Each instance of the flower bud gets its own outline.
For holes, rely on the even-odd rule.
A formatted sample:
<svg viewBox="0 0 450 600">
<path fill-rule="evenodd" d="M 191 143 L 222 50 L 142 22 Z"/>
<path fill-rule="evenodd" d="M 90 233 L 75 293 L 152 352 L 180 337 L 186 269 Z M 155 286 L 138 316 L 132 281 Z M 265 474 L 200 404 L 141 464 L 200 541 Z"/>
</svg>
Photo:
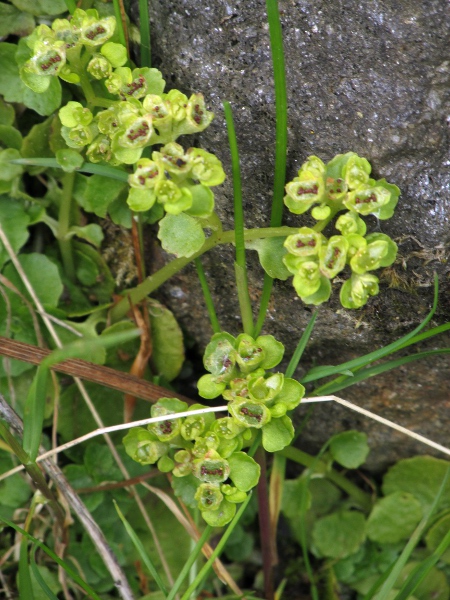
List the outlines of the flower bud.
<svg viewBox="0 0 450 600">
<path fill-rule="evenodd" d="M 197 502 L 198 507 L 201 511 L 210 510 L 214 510 L 218 509 L 223 499 L 223 494 L 221 493 L 219 484 L 209 483 L 202 483 L 198 487 L 194 497 Z"/>
<path fill-rule="evenodd" d="M 198 458 L 203 457 L 211 450 L 217 450 L 220 443 L 218 436 L 213 432 L 209 432 L 203 437 L 198 437 L 195 441 L 194 447 L 192 451 L 193 455 Z"/>
<path fill-rule="evenodd" d="M 234 347 L 234 338 L 228 334 L 221 333 L 213 335 L 211 342 L 206 346 L 204 357 L 204 363 L 205 369 L 213 375 L 218 383 L 224 382 L 228 382 L 235 376 L 236 372 L 235 366 L 236 364 L 236 351 Z"/>
<path fill-rule="evenodd" d="M 298 233 L 288 236 L 285 241 L 284 245 L 290 254 L 303 257 L 316 256 L 319 252 L 322 242 L 322 238 L 321 234 L 308 227 L 303 227 L 299 229 Z"/>
<path fill-rule="evenodd" d="M 204 185 L 211 187 L 222 184 L 225 179 L 225 173 L 223 169 L 221 161 L 214 155 L 198 148 L 191 148 L 187 151 L 187 155 L 192 167 L 192 177 Z"/>
<path fill-rule="evenodd" d="M 249 380 L 248 389 L 250 398 L 258 402 L 269 402 L 282 390 L 284 377 L 282 373 L 277 373 L 270 376 L 266 379 L 263 377 L 253 378 Z"/>
<path fill-rule="evenodd" d="M 341 289 L 340 296 L 341 305 L 345 308 L 360 308 L 366 304 L 369 296 L 377 295 L 379 291 L 378 282 L 378 278 L 370 274 L 366 273 L 362 275 L 352 274 L 351 278 L 344 283 Z"/>
<path fill-rule="evenodd" d="M 244 401 L 236 401 L 229 404 L 229 409 L 232 415 L 236 420 L 238 424 L 247 427 L 251 427 L 259 429 L 269 422 L 271 417 L 270 413 L 267 407 L 263 404 L 242 400 Z"/>
<path fill-rule="evenodd" d="M 156 183 L 164 177 L 163 171 L 157 162 L 146 158 L 138 160 L 135 172 L 128 177 L 128 182 L 131 187 L 136 188 L 154 189 Z"/>
<path fill-rule="evenodd" d="M 228 440 L 232 440 L 237 436 L 243 431 L 243 427 L 236 422 L 236 420 L 231 417 L 224 417 L 215 420 L 211 426 L 211 430 L 216 433 L 218 437 Z"/>
<path fill-rule="evenodd" d="M 320 260 L 319 264 L 321 273 L 329 279 L 334 278 L 339 272 L 343 270 L 346 264 L 346 258 L 348 247 L 348 242 L 343 236 L 332 236 L 326 245 L 321 247 L 319 255 Z"/>
<path fill-rule="evenodd" d="M 342 169 L 342 175 L 346 184 L 350 190 L 354 190 L 368 183 L 371 170 L 371 164 L 364 158 L 360 157 L 354 153 L 348 153 L 348 159 Z"/>
<path fill-rule="evenodd" d="M 176 177 L 179 176 L 185 176 L 191 169 L 191 165 L 189 159 L 185 155 L 183 147 L 175 142 L 171 142 L 162 147 L 159 152 L 156 151 L 152 153 L 152 159 L 159 164 L 163 170 Z"/>
<path fill-rule="evenodd" d="M 168 180 L 160 180 L 156 183 L 155 192 L 158 202 L 164 205 L 165 211 L 170 214 L 176 215 L 188 209 L 192 206 L 192 195 L 188 188 L 182 186 L 181 188 L 172 181 Z"/>
<path fill-rule="evenodd" d="M 172 472 L 174 476 L 179 477 L 183 477 L 189 475 L 192 471 L 193 467 L 192 456 L 190 452 L 186 450 L 181 450 L 176 452 L 174 456 L 175 466 Z"/>
<path fill-rule="evenodd" d="M 228 462 L 224 459 L 214 450 L 210 450 L 205 456 L 205 458 L 194 460 L 194 464 L 193 473 L 197 478 L 206 483 L 222 483 L 229 477 L 230 469 Z"/>
<path fill-rule="evenodd" d="M 236 357 L 237 363 L 244 374 L 254 370 L 256 368 L 262 363 L 265 355 L 263 348 L 259 346 L 252 337 L 246 334 L 240 334 L 236 341 L 237 352 Z"/>
<path fill-rule="evenodd" d="M 365 216 L 371 214 L 376 214 L 382 207 L 388 203 L 391 197 L 391 193 L 385 187 L 379 186 L 369 187 L 371 186 L 365 186 L 359 188 L 354 191 L 349 193 L 347 200 L 343 201 L 347 208 Z"/>
<path fill-rule="evenodd" d="M 321 275 L 318 263 L 310 260 L 301 263 L 298 271 L 294 276 L 293 281 L 293 285 L 299 296 L 303 297 L 312 295 L 319 289 L 321 282 Z"/>
<path fill-rule="evenodd" d="M 105 57 L 100 54 L 96 54 L 90 61 L 87 66 L 87 70 L 90 75 L 96 79 L 99 80 L 110 76 L 112 72 L 112 68 L 111 64 Z"/>
<path fill-rule="evenodd" d="M 155 464 L 167 451 L 167 446 L 159 441 L 156 441 L 154 436 L 147 430 L 141 427 L 137 427 L 130 430 L 128 434 L 124 437 L 123 442 L 127 453 L 132 459 L 141 464 Z"/>
<path fill-rule="evenodd" d="M 376 269 L 380 267 L 382 261 L 387 254 L 389 249 L 388 243 L 382 239 L 368 244 L 354 255 L 350 262 L 350 266 L 355 273 L 363 274 L 367 271 Z"/>
<path fill-rule="evenodd" d="M 361 236 L 364 236 L 366 232 L 366 225 L 364 221 L 360 218 L 358 214 L 352 211 L 349 211 L 339 216 L 339 218 L 337 219 L 335 227 L 345 236 L 352 234 L 357 234 Z"/>
</svg>

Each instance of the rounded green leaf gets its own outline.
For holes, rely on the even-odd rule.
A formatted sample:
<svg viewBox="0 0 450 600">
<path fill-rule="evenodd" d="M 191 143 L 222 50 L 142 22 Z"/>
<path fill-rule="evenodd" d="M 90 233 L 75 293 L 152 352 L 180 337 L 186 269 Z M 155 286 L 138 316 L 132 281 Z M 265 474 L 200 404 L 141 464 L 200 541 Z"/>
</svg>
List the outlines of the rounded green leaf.
<svg viewBox="0 0 450 600">
<path fill-rule="evenodd" d="M 157 374 L 163 376 L 166 380 L 170 382 L 180 373 L 184 360 L 184 353 L 183 334 L 172 312 L 155 300 L 147 299 L 148 304 L 153 345 L 152 362 Z"/>
<path fill-rule="evenodd" d="M 55 156 L 58 163 L 65 172 L 74 172 L 75 170 L 80 168 L 84 161 L 84 160 L 80 153 L 74 150 L 70 149 L 63 149 L 57 151 Z"/>
<path fill-rule="evenodd" d="M 319 556 L 337 559 L 342 559 L 355 553 L 361 546 L 365 540 L 365 519 L 363 515 L 356 511 L 347 511 L 343 510 L 324 517 L 315 522 L 312 534 L 314 552 Z"/>
<path fill-rule="evenodd" d="M 280 363 L 283 357 L 285 348 L 283 344 L 279 342 L 271 335 L 261 335 L 256 340 L 256 344 L 263 348 L 264 352 L 264 358 L 260 366 L 265 369 L 270 369 L 274 367 Z"/>
<path fill-rule="evenodd" d="M 387 495 L 397 491 L 411 492 L 421 503 L 424 508 L 429 507 L 433 502 L 439 490 L 445 474 L 450 465 L 447 461 L 429 456 L 418 456 L 413 458 L 401 460 L 388 470 L 383 480 L 383 493 Z M 450 482 L 447 482 L 438 504 L 437 511 L 450 507 Z"/>
<path fill-rule="evenodd" d="M 263 427 L 262 434 L 262 442 L 264 449 L 270 452 L 276 452 L 281 450 L 290 444 L 294 436 L 294 430 L 291 419 L 286 416 L 273 419 Z"/>
<path fill-rule="evenodd" d="M 375 542 L 382 544 L 395 544 L 408 538 L 412 533 L 422 517 L 423 513 L 420 502 L 411 494 L 406 492 L 395 492 L 377 501 L 368 518 L 366 526 L 366 531 L 368 538 Z"/>
<path fill-rule="evenodd" d="M 330 451 L 334 460 L 346 468 L 355 469 L 362 465 L 365 461 L 370 450 L 367 441 L 367 434 L 352 430 L 340 433 L 332 437 L 330 443 Z"/>
<path fill-rule="evenodd" d="M 304 386 L 297 381 L 293 379 L 289 378 L 284 378 L 283 388 L 282 389 L 275 399 L 275 403 L 281 403 L 285 405 L 287 410 L 292 410 L 297 407 L 300 403 L 303 396 L 304 396 L 305 390 Z"/>
<path fill-rule="evenodd" d="M 214 375 L 206 374 L 200 378 L 197 383 L 199 395 L 203 398 L 208 399 L 212 399 L 220 396 L 226 387 L 226 383 L 216 382 Z"/>
<path fill-rule="evenodd" d="M 186 210 L 186 213 L 194 217 L 203 218 L 208 218 L 212 213 L 214 209 L 214 195 L 210 188 L 204 185 L 198 184 L 200 185 L 188 186 L 188 189 L 192 196 L 192 206 Z"/>
<path fill-rule="evenodd" d="M 154 204 L 156 200 L 156 196 L 153 190 L 147 189 L 130 188 L 128 197 L 127 198 L 127 203 L 130 209 L 136 212 L 142 212 L 151 209 Z"/>
<path fill-rule="evenodd" d="M 243 452 L 236 452 L 227 458 L 230 468 L 230 472 L 229 477 L 237 488 L 242 491 L 247 492 L 257 485 L 260 475 L 260 467 L 252 457 Z"/>
<path fill-rule="evenodd" d="M 302 301 L 306 304 L 319 305 L 328 300 L 331 294 L 331 284 L 328 278 L 322 275 L 320 279 L 320 284 L 318 288 L 315 292 L 310 295 L 300 295 Z M 294 285 L 295 288 L 295 282 Z"/>
<path fill-rule="evenodd" d="M 201 226 L 197 220 L 183 212 L 178 215 L 167 214 L 160 222 L 158 237 L 161 241 L 162 246 L 165 251 L 179 257 L 189 257 L 198 252 L 205 242 L 205 235 Z"/>
<path fill-rule="evenodd" d="M 270 277 L 282 280 L 288 279 L 290 275 L 289 271 L 286 267 L 283 260 L 287 253 L 287 250 L 285 246 L 285 238 L 281 237 L 276 237 L 274 238 L 267 238 L 246 242 L 246 247 L 252 250 L 256 250 L 258 253 L 259 260 L 264 270 Z"/>
<path fill-rule="evenodd" d="M 4 231 L 16 254 L 26 242 L 29 236 L 28 229 L 29 217 L 23 209 L 22 205 L 5 197 L 0 197 L 0 220 Z M 0 269 L 4 264 L 10 258 L 8 253 L 0 241 Z"/>
<path fill-rule="evenodd" d="M 114 68 L 122 66 L 127 62 L 127 52 L 126 48 L 121 44 L 112 42 L 108 42 L 102 46 L 100 51 L 103 56 L 109 61 Z"/>
</svg>

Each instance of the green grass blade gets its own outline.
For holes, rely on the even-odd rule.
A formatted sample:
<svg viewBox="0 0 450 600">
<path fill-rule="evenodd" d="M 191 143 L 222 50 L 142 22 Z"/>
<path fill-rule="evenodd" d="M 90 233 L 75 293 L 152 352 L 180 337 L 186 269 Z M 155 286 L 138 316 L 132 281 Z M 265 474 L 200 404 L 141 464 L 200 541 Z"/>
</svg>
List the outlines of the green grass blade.
<svg viewBox="0 0 450 600">
<path fill-rule="evenodd" d="M 450 466 L 446 472 L 438 492 L 430 508 L 415 530 L 392 569 L 389 575 L 385 580 L 379 591 L 376 595 L 376 600 L 386 600 L 394 586 L 403 568 L 409 559 L 414 549 L 419 542 L 422 535 L 430 519 L 438 504 L 450 475 Z M 369 600 L 374 596 L 366 596 L 363 600 Z M 397 596 L 394 600 L 399 600 Z M 404 596 L 406 599 L 408 596 Z"/>
<path fill-rule="evenodd" d="M 20 543 L 19 566 L 18 574 L 20 594 L 19 595 L 20 600 L 34 600 L 33 587 L 30 572 L 30 568 L 28 560 L 28 541 L 25 536 Z"/>
<path fill-rule="evenodd" d="M 86 583 L 81 578 L 66 562 L 59 557 L 45 544 L 14 523 L 0 516 L 0 521 L 2 522 L 27 538 L 39 547 L 60 566 L 64 569 L 74 582 L 78 584 L 93 600 L 101 600 L 94 590 Z"/>
<path fill-rule="evenodd" d="M 316 310 L 312 315 L 309 321 L 307 326 L 304 331 L 296 348 L 290 361 L 285 373 L 285 376 L 289 378 L 292 377 L 300 361 L 302 355 L 307 344 L 309 340 L 314 327 L 318 312 Z"/>
<path fill-rule="evenodd" d="M 36 563 L 35 557 L 37 546 L 34 546 L 31 555 L 31 559 L 30 563 L 32 572 L 36 580 L 40 586 L 42 590 L 46 595 L 49 600 L 58 600 L 57 596 L 56 596 L 48 586 L 41 574 Z"/>
<path fill-rule="evenodd" d="M 450 328 L 450 322 L 430 329 L 425 332 L 421 333 L 417 335 L 412 338 L 398 349 L 402 349 L 409 346 L 423 341 L 432 337 L 434 337 L 449 330 Z"/>
<path fill-rule="evenodd" d="M 287 100 L 285 67 L 282 30 L 280 20 L 278 2 L 277 0 L 267 0 L 266 5 L 269 28 L 270 39 L 273 67 L 273 72 L 275 88 L 275 100 L 276 116 L 275 167 L 273 197 L 270 226 L 275 227 L 280 226 L 282 221 L 284 190 L 286 172 L 287 150 Z"/>
<path fill-rule="evenodd" d="M 139 538 L 121 511 L 116 501 L 114 500 L 114 505 L 119 516 L 125 527 L 127 533 L 139 554 L 143 562 L 154 579 L 159 588 L 166 598 L 168 592 L 164 583 Z"/>
<path fill-rule="evenodd" d="M 49 376 L 49 368 L 41 364 L 38 368 L 34 379 L 27 396 L 24 409 L 23 426 L 23 449 L 29 456 L 31 461 L 35 461 L 38 454 L 42 433 L 46 402 L 47 383 Z"/>
<path fill-rule="evenodd" d="M 200 283 L 209 317 L 212 328 L 214 333 L 221 333 L 221 328 L 217 316 L 215 309 L 213 300 L 210 291 L 206 277 L 200 257 L 197 257 L 194 261 Z"/>
<path fill-rule="evenodd" d="M 211 556 L 199 572 L 194 580 L 184 594 L 181 600 L 189 600 L 194 592 L 200 584 L 211 568 L 214 561 L 219 556 L 231 534 L 235 528 L 246 508 L 251 498 L 252 494 L 250 492 L 245 500 L 240 507 L 235 516 L 227 528 L 213 552 Z"/>
<path fill-rule="evenodd" d="M 345 370 L 359 368 L 393 353 L 402 348 L 424 328 L 433 317 L 437 307 L 438 297 L 438 281 L 436 276 L 435 281 L 435 290 L 433 306 L 426 318 L 415 329 L 398 340 L 378 350 L 374 351 L 356 359 L 341 364 L 337 366 L 326 366 L 311 369 L 301 380 L 302 383 L 307 383 L 325 377 L 337 374 Z"/>
<path fill-rule="evenodd" d="M 151 51 L 150 28 L 149 3 L 148 0 L 139 0 L 140 29 L 140 33 L 141 39 L 140 38 L 141 50 L 140 56 L 141 62 L 141 67 L 151 67 Z"/>
<path fill-rule="evenodd" d="M 386 362 L 380 365 L 365 368 L 358 371 L 351 377 L 343 376 L 336 379 L 315 389 L 312 395 L 316 396 L 333 394 L 347 387 L 351 386 L 368 378 L 399 367 L 406 364 L 432 356 L 450 353 L 450 348 L 444 348 L 437 350 L 420 352 L 415 354 Z"/>
<path fill-rule="evenodd" d="M 75 0 L 65 0 L 65 2 L 67 9 L 70 14 L 73 14 L 76 8 L 76 4 Z"/>
<path fill-rule="evenodd" d="M 128 182 L 128 173 L 118 168 L 107 165 L 96 164 L 85 162 L 75 171 L 85 173 L 95 174 L 126 182 Z M 16 159 L 9 162 L 13 164 L 19 164 L 27 166 L 40 166 L 44 167 L 62 169 L 62 167 L 57 163 L 56 159 L 48 158 L 37 158 L 29 159 L 25 158 L 23 159 Z"/>
<path fill-rule="evenodd" d="M 266 7 L 268 20 L 272 58 L 275 93 L 276 126 L 275 143 L 275 165 L 271 219 L 270 223 L 272 227 L 279 227 L 282 221 L 284 189 L 286 174 L 287 146 L 287 97 L 285 67 L 282 30 L 280 21 L 278 4 L 278 0 L 266 0 Z M 255 330 L 255 337 L 259 334 L 263 326 L 272 290 L 273 279 L 265 272 L 260 307 Z"/>
<path fill-rule="evenodd" d="M 234 206 L 235 244 L 235 271 L 239 302 L 244 332 L 253 336 L 253 319 L 251 303 L 248 288 L 248 282 L 246 260 L 246 254 L 244 238 L 244 221 L 241 178 L 239 154 L 233 118 L 232 110 L 229 102 L 224 102 L 223 104 L 227 128 L 232 167 Z"/>
<path fill-rule="evenodd" d="M 212 530 L 211 526 L 207 525 L 201 536 L 195 546 L 191 554 L 185 564 L 181 570 L 179 575 L 176 580 L 166 600 L 173 600 L 178 592 L 183 582 L 188 575 L 191 568 L 194 563 L 197 559 L 201 553 L 202 548 L 205 543 L 208 539 L 211 534 Z"/>
<path fill-rule="evenodd" d="M 417 587 L 430 571 L 437 563 L 440 559 L 443 553 L 447 550 L 450 545 L 450 531 L 449 531 L 438 546 L 433 552 L 431 556 L 426 559 L 411 572 L 401 588 L 400 593 L 393 600 L 405 600 L 410 597 Z"/>
<path fill-rule="evenodd" d="M 115 15 L 116 19 L 116 30 L 121 44 L 126 47 L 128 52 L 127 37 L 123 20 L 123 14 L 121 4 L 121 0 L 113 0 L 114 10 Z"/>
</svg>

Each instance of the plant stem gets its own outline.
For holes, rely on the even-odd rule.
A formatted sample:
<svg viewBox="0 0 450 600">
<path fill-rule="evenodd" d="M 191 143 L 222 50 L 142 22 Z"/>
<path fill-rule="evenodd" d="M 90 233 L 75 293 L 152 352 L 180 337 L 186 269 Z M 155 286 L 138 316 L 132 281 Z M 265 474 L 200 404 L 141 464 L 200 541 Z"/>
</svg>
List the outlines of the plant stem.
<svg viewBox="0 0 450 600">
<path fill-rule="evenodd" d="M 139 15 L 141 39 L 141 51 L 140 55 L 141 61 L 141 67 L 151 67 L 151 53 L 150 30 L 149 4 L 148 0 L 139 0 Z"/>
<path fill-rule="evenodd" d="M 253 313 L 248 288 L 248 279 L 244 235 L 244 222 L 242 190 L 239 155 L 232 111 L 229 101 L 223 103 L 227 127 L 232 165 L 235 235 L 235 276 L 243 328 L 244 332 L 253 336 Z"/>
<path fill-rule="evenodd" d="M 218 245 L 235 242 L 235 232 L 232 230 L 223 232 L 214 232 L 205 242 L 198 252 L 189 257 L 182 257 L 171 261 L 161 269 L 154 274 L 147 277 L 142 284 L 133 289 L 126 291 L 126 297 L 117 304 L 111 311 L 110 316 L 113 323 L 119 320 L 129 311 L 129 302 L 128 297 L 135 304 L 141 301 L 145 296 L 149 295 L 196 258 Z M 247 241 L 276 237 L 285 237 L 297 232 L 298 228 L 284 226 L 276 228 L 259 228 L 244 230 L 244 239 Z"/>
<path fill-rule="evenodd" d="M 279 15 L 278 0 L 266 0 L 266 7 L 268 20 L 272 58 L 275 93 L 276 125 L 275 160 L 275 167 L 271 219 L 270 223 L 272 227 L 280 227 L 282 220 L 284 188 L 286 173 L 287 145 L 287 99 L 282 30 Z M 265 272 L 259 313 L 255 329 L 255 337 L 261 330 L 265 319 L 273 285 L 273 279 Z"/>
<path fill-rule="evenodd" d="M 264 596 L 266 600 L 274 600 L 274 591 L 273 570 L 274 558 L 272 552 L 272 543 L 274 532 L 271 531 L 270 513 L 269 509 L 267 480 L 266 457 L 265 450 L 260 446 L 256 453 L 256 459 L 261 468 L 261 472 L 257 487 L 258 501 L 258 514 L 262 555 L 263 559 L 264 587 Z"/>
<path fill-rule="evenodd" d="M 217 316 L 215 309 L 214 304 L 209 288 L 203 267 L 202 263 L 199 257 L 194 260 L 202 291 L 204 296 L 205 302 L 210 320 L 211 325 L 214 333 L 221 333 L 221 328 Z"/>
<path fill-rule="evenodd" d="M 312 456 L 294 447 L 287 447 L 279 452 L 287 458 L 307 467 L 313 466 L 344 491 L 364 510 L 368 512 L 372 506 L 372 500 L 370 496 L 348 480 L 347 478 L 334 470 L 328 471 L 326 465 Z"/>
<path fill-rule="evenodd" d="M 216 558 L 220 555 L 228 539 L 239 521 L 249 502 L 251 497 L 251 491 L 247 497 L 247 498 L 241 505 L 233 519 L 228 525 L 219 542 L 208 560 L 202 568 L 195 579 L 183 595 L 181 600 L 189 600 L 192 594 L 200 584 L 205 576 L 207 574 Z"/>
<path fill-rule="evenodd" d="M 75 281 L 75 267 L 71 240 L 66 238 L 71 224 L 72 200 L 72 196 L 75 177 L 75 173 L 66 173 L 63 178 L 63 184 L 61 200 L 58 219 L 58 232 L 57 237 L 63 264 L 65 273 L 71 282 Z"/>
</svg>

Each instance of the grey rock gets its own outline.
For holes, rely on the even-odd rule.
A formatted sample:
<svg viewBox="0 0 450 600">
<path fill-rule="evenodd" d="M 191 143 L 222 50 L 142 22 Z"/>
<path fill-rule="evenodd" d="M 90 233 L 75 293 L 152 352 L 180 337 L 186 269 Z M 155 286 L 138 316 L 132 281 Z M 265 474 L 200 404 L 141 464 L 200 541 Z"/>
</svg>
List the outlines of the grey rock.
<svg viewBox="0 0 450 600">
<path fill-rule="evenodd" d="M 450 10 L 443 0 L 337 0 L 281 0 L 280 4 L 287 72 L 289 139 L 287 181 L 293 178 L 307 156 L 314 153 L 327 162 L 336 154 L 353 150 L 372 162 L 374 177 L 384 177 L 401 188 L 402 194 L 396 214 L 390 221 L 369 224 L 399 240 L 399 261 L 382 274 L 382 292 L 362 309 L 352 312 L 339 307 L 337 284 L 331 302 L 322 307 L 298 377 L 314 364 L 338 364 L 391 342 L 415 327 L 424 317 L 431 306 L 433 271 L 440 273 L 440 303 L 433 325 L 450 320 L 448 271 L 450 162 L 449 153 L 450 58 L 448 53 Z M 217 117 L 211 126 L 196 139 L 185 139 L 189 145 L 199 145 L 219 156 L 230 176 L 230 160 L 222 103 L 225 99 L 232 103 L 241 157 L 247 227 L 268 226 L 274 163 L 275 125 L 274 91 L 268 27 L 264 0 L 150 0 L 153 64 L 162 71 L 169 85 L 188 93 L 201 91 Z M 450 364 L 446 356 L 413 363 L 340 392 L 343 397 L 449 446 L 450 406 Z M 377 470 L 401 457 L 431 450 L 335 404 L 317 406 L 299 442 L 302 447 L 315 452 L 332 433 L 353 427 L 367 432 L 372 450 L 368 466 Z M 164 299 L 202 350 L 211 332 L 194 269 L 188 268 L 163 288 Z M 311 314 L 311 308 L 301 304 L 289 282 L 276 282 L 264 332 L 273 334 L 285 344 L 289 358 Z M 240 325 L 233 279 L 233 249 L 220 247 L 203 258 L 223 329 L 237 335 Z M 227 229 L 232 227 L 232 186 L 230 178 L 216 191 L 217 210 Z M 262 272 L 253 253 L 249 253 L 251 297 L 257 307 L 262 285 Z M 305 218 L 286 214 L 285 224 L 307 224 Z M 446 346 L 442 338 L 423 344 L 420 349 Z M 306 408 L 298 409 L 298 422 L 306 413 Z"/>
</svg>

